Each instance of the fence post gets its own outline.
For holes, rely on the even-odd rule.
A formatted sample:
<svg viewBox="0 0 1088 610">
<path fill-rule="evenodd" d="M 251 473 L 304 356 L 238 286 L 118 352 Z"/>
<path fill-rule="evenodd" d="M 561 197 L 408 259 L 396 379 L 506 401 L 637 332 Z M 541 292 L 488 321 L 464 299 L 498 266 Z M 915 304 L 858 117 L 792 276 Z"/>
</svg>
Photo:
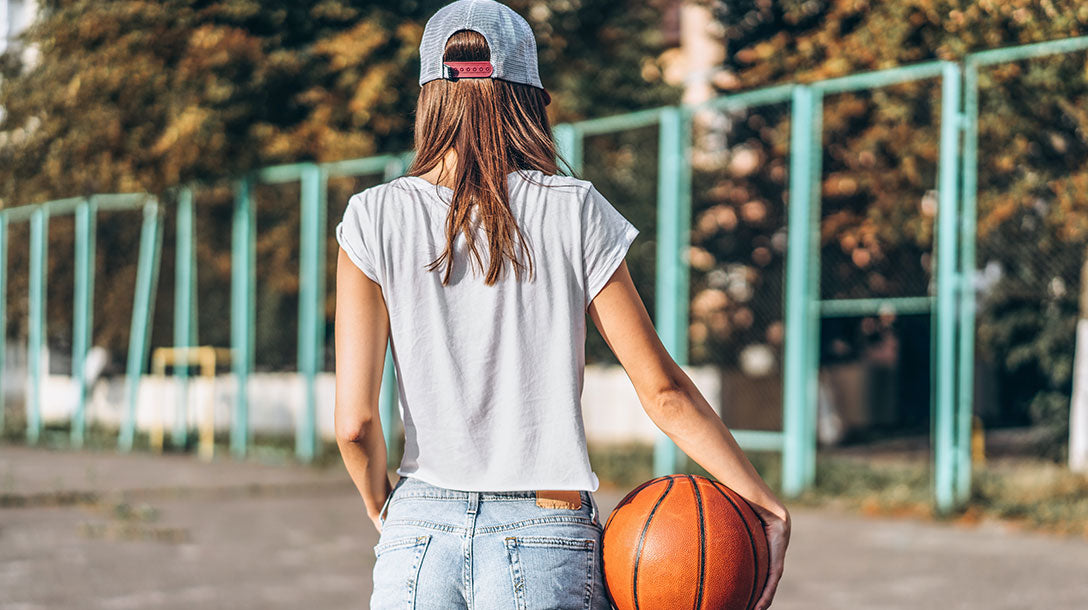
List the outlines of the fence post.
<svg viewBox="0 0 1088 610">
<path fill-rule="evenodd" d="M 655 325 L 663 344 L 677 363 L 682 366 L 686 364 L 687 346 L 687 309 L 689 301 L 682 267 L 686 266 L 687 257 L 684 251 L 685 234 L 688 228 L 684 224 L 684 188 L 691 189 L 684 184 L 685 146 L 685 122 L 682 116 L 683 109 L 669 105 L 661 110 L 659 128 L 659 161 L 658 178 L 656 256 Z M 679 460 L 678 448 L 668 436 L 658 430 L 656 437 L 653 462 L 654 477 L 676 472 Z"/>
<path fill-rule="evenodd" d="M 978 107 L 978 65 L 968 61 L 964 67 L 963 109 L 961 127 L 963 132 L 961 209 L 960 218 L 960 245 L 962 249 L 960 257 L 959 308 L 959 332 L 957 419 L 956 501 L 962 505 L 970 499 L 972 476 L 971 438 L 974 391 L 975 321 L 975 287 L 977 212 Z"/>
<path fill-rule="evenodd" d="M 814 86 L 811 90 L 811 126 L 809 130 L 811 161 L 809 165 L 808 186 L 810 190 L 808 209 L 809 221 L 808 229 L 809 235 L 807 256 L 809 265 L 806 311 L 808 338 L 805 368 L 809 394 L 805 410 L 804 426 L 801 435 L 803 446 L 803 488 L 809 488 L 815 484 L 816 472 L 820 353 L 822 245 L 820 235 L 822 212 L 821 186 L 822 182 L 822 140 L 823 92 Z"/>
<path fill-rule="evenodd" d="M 813 373 L 812 344 L 817 337 L 813 322 L 813 308 L 818 295 L 814 294 L 813 268 L 818 269 L 818 261 L 812 261 L 812 227 L 816 216 L 813 212 L 813 180 L 819 179 L 814 170 L 819 147 L 815 145 L 817 98 L 809 85 L 796 85 L 793 90 L 791 113 L 790 171 L 785 319 L 786 335 L 783 374 L 783 423 L 782 488 L 784 496 L 795 497 L 807 487 L 814 457 L 809 440 L 810 422 L 816 418 L 808 412 L 815 412 L 817 395 L 816 379 Z"/>
<path fill-rule="evenodd" d="M 559 155 L 569 163 L 571 171 L 576 175 L 580 176 L 583 170 L 583 159 L 584 141 L 581 133 L 575 126 L 569 123 L 565 123 L 555 126 L 554 135 Z"/>
<path fill-rule="evenodd" d="M 231 315 L 232 367 L 237 386 L 234 411 L 230 429 L 230 452 L 237 458 L 245 457 L 249 438 L 248 413 L 248 379 L 254 358 L 255 310 L 255 228 L 254 177 L 247 175 L 235 183 L 235 195 L 232 224 Z"/>
<path fill-rule="evenodd" d="M 162 221 L 161 206 L 156 199 L 144 205 L 140 241 L 136 283 L 133 305 L 126 373 L 126 408 L 119 441 L 119 449 L 126 452 L 132 449 L 134 442 L 139 385 L 148 357 L 161 247 Z"/>
<path fill-rule="evenodd" d="M 93 196 L 78 202 L 75 212 L 75 276 L 73 318 L 72 374 L 76 381 L 77 393 L 77 401 L 72 415 L 70 436 L 72 445 L 77 448 L 83 446 L 85 433 L 85 419 L 88 382 L 86 375 L 86 357 L 93 338 L 94 291 L 95 271 L 96 208 Z"/>
<path fill-rule="evenodd" d="M 325 313 L 324 308 L 324 292 L 319 289 L 319 281 L 324 277 L 323 252 L 325 241 L 325 227 L 321 220 L 325 197 L 325 175 L 320 166 L 309 162 L 301 170 L 300 188 L 301 194 L 299 293 L 298 365 L 305 385 L 301 416 L 296 429 L 296 457 L 305 462 L 311 462 L 315 456 L 317 391 L 316 386 L 316 376 L 321 365 L 318 338 L 318 333 L 324 334 Z"/>
<path fill-rule="evenodd" d="M 938 512 L 946 513 L 955 506 L 956 439 L 956 373 L 957 273 L 957 243 L 960 237 L 957 232 L 959 147 L 958 143 L 960 131 L 959 119 L 961 74 L 959 64 L 950 61 L 943 64 L 938 187 L 938 210 L 936 244 L 937 285 L 936 306 L 936 347 L 935 352 L 936 392 L 934 424 L 934 491 Z"/>
<path fill-rule="evenodd" d="M 49 373 L 42 370 L 42 357 L 46 334 L 45 300 L 46 302 L 45 277 L 47 272 L 48 240 L 48 208 L 44 205 L 39 205 L 32 211 L 30 219 L 29 302 L 28 323 L 28 387 L 26 404 L 27 416 L 27 442 L 35 445 L 39 439 L 42 427 L 41 416 L 42 378 Z"/>
<path fill-rule="evenodd" d="M 677 148 L 679 152 L 677 175 L 677 215 L 676 284 L 676 304 L 675 315 L 676 339 L 675 352 L 677 364 L 688 365 L 689 338 L 690 292 L 690 241 L 692 197 L 692 167 L 694 115 L 693 109 L 682 105 L 679 109 L 679 130 Z"/>
<path fill-rule="evenodd" d="M 175 302 L 173 342 L 176 347 L 189 348 L 197 346 L 198 331 L 195 316 L 194 302 L 196 290 L 195 231 L 195 216 L 193 194 L 191 187 L 181 187 L 177 193 L 175 256 Z M 187 446 L 190 367 L 193 363 L 191 350 L 185 349 L 184 365 L 178 366 L 175 360 L 176 410 L 172 441 L 176 448 Z"/>
</svg>

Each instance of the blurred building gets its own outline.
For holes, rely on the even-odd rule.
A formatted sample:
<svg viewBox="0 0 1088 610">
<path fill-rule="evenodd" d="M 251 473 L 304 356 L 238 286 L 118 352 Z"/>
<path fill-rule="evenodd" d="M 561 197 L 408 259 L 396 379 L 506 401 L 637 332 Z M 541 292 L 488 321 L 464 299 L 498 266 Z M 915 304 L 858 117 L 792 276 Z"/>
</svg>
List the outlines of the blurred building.
<svg viewBox="0 0 1088 610">
<path fill-rule="evenodd" d="M 692 2 L 688 0 L 674 0 L 666 7 L 662 25 L 664 42 L 670 47 L 660 56 L 665 83 L 683 87 L 682 104 L 698 104 L 719 95 L 719 91 L 733 88 L 737 85 L 731 73 L 724 65 L 727 49 L 723 28 L 706 2 Z M 727 159 L 727 135 L 729 120 L 725 113 L 717 111 L 705 111 L 695 114 L 694 147 L 692 154 L 692 164 L 697 170 L 723 166 Z"/>
<path fill-rule="evenodd" d="M 34 50 L 30 48 L 20 49 L 21 45 L 18 40 L 18 35 L 27 29 L 37 16 L 39 8 L 36 0 L 0 0 L 0 55 L 13 49 L 23 53 L 23 61 L 32 62 L 34 58 Z M 4 115 L 4 109 L 0 106 L 0 120 Z"/>
<path fill-rule="evenodd" d="M 6 52 L 10 48 L 18 45 L 17 36 L 31 24 L 38 12 L 37 0 L 0 0 L 0 53 Z"/>
</svg>

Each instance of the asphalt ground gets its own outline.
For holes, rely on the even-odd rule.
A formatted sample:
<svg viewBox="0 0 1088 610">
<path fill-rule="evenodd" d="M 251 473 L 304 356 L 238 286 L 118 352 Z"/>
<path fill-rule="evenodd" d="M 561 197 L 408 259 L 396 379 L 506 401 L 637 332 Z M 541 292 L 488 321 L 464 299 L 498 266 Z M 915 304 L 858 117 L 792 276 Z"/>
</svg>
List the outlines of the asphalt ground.
<svg viewBox="0 0 1088 610">
<path fill-rule="evenodd" d="M 82 451 L 57 451 L 5 445 L 0 448 L 0 610 L 63 609 L 324 608 L 367 608 L 376 531 L 363 512 L 363 504 L 341 464 L 328 468 L 266 464 L 223 457 L 206 464 L 194 456 Z M 1021 531 L 996 521 L 968 525 L 885 518 L 793 507 L 794 531 L 786 569 L 774 609 L 1088 608 L 1088 540 Z M 605 517 L 627 490 L 602 488 L 594 494 Z"/>
</svg>

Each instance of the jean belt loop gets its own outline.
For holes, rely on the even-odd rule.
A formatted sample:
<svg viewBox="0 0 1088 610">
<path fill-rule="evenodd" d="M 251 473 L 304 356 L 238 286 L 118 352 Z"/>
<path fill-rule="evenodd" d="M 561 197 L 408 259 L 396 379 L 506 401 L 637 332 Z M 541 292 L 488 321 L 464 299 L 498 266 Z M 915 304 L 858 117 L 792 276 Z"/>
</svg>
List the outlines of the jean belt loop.
<svg viewBox="0 0 1088 610">
<path fill-rule="evenodd" d="M 396 491 L 406 478 L 402 476 L 392 488 L 383 504 L 379 514 L 379 520 L 384 524 L 387 509 Z"/>
<path fill-rule="evenodd" d="M 468 491 L 468 505 L 467 514 L 473 514 L 477 513 L 481 494 L 481 492 L 477 491 Z"/>
<path fill-rule="evenodd" d="M 384 502 L 379 513 L 379 520 L 384 523 L 386 516 L 386 512 L 389 504 L 393 496 L 393 492 L 391 491 Z"/>
</svg>

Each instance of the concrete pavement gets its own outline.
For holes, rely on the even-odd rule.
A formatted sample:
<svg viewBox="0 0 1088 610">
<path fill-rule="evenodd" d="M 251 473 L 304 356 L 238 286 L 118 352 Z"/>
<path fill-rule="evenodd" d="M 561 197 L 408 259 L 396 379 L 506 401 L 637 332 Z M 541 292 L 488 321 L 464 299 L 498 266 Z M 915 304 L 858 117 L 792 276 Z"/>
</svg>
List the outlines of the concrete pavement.
<svg viewBox="0 0 1088 610">
<path fill-rule="evenodd" d="M 0 446 L 0 610 L 62 609 L 323 608 L 366 608 L 377 533 L 363 513 L 363 504 L 341 464 L 328 468 L 239 462 L 225 456 L 208 465 L 189 455 L 120 454 L 113 452 L 59 451 Z M 994 522 L 971 527 L 862 516 L 794 507 L 794 532 L 786 570 L 774 609 L 1088 608 L 1088 544 L 1087 540 L 1016 531 Z M 595 495 L 605 517 L 626 490 L 601 488 Z"/>
</svg>

